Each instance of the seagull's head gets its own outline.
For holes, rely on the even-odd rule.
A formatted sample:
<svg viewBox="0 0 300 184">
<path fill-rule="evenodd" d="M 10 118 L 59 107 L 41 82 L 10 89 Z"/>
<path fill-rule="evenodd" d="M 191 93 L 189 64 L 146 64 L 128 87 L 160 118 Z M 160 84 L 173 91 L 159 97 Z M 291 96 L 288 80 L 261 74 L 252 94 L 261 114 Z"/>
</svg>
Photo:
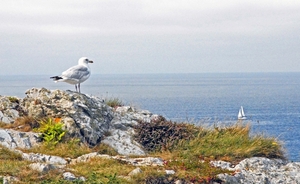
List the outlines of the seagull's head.
<svg viewBox="0 0 300 184">
<path fill-rule="evenodd" d="M 82 65 L 87 65 L 89 63 L 93 63 L 93 61 L 88 59 L 87 57 L 82 57 L 78 60 L 78 64 L 80 65 L 84 64 Z"/>
</svg>

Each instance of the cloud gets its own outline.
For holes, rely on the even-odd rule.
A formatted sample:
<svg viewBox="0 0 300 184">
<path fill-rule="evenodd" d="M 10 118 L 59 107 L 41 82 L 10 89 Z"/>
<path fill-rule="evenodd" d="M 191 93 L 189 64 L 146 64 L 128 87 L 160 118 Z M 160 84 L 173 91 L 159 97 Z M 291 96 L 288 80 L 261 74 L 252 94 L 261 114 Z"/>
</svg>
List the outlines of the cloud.
<svg viewBox="0 0 300 184">
<path fill-rule="evenodd" d="M 33 0 L 25 1 L 17 0 L 2 2 L 0 9 L 0 22 L 1 54 L 0 63 L 8 63 L 12 65 L 10 70 L 2 70 L 1 73 L 37 73 L 43 70 L 36 70 L 37 64 L 43 62 L 44 66 L 51 66 L 46 72 L 52 72 L 60 69 L 58 65 L 68 66 L 75 63 L 80 56 L 90 56 L 101 60 L 101 64 L 95 63 L 93 67 L 100 68 L 99 72 L 114 73 L 165 72 L 256 71 L 290 71 L 298 70 L 292 67 L 300 57 L 296 49 L 300 45 L 299 39 L 300 1 L 276 1 L 272 0 L 254 1 L 239 1 L 235 0 L 223 1 L 213 0 L 209 1 L 189 0 L 185 1 L 173 0 L 118 1 L 114 0 L 100 1 L 93 0 L 83 1 L 41 1 Z M 25 61 L 31 65 L 24 72 L 24 67 L 14 67 L 18 62 Z M 274 67 L 271 69 L 267 67 L 271 62 Z M 282 61 L 287 57 L 289 61 Z M 246 64 L 247 68 L 241 68 Z"/>
<path fill-rule="evenodd" d="M 268 25 L 272 26 L 284 21 L 297 13 L 300 4 L 296 2 L 293 4 L 286 1 L 282 3 L 274 1 L 265 1 L 246 3 L 242 1 L 228 1 L 224 2 L 216 1 L 193 1 L 116 1 L 87 1 L 74 3 L 73 1 L 50 1 L 46 2 L 36 1 L 9 1 L 5 4 L 1 6 L 1 21 L 2 27 L 8 31 L 14 30 L 35 31 L 48 34 L 59 33 L 63 35 L 68 33 L 71 34 L 94 33 L 105 34 L 147 34 L 170 33 L 187 34 L 195 32 L 222 31 L 226 32 L 245 31 L 252 31 Z M 280 17 L 284 18 L 281 22 Z M 291 22 L 287 20 L 286 24 Z"/>
</svg>

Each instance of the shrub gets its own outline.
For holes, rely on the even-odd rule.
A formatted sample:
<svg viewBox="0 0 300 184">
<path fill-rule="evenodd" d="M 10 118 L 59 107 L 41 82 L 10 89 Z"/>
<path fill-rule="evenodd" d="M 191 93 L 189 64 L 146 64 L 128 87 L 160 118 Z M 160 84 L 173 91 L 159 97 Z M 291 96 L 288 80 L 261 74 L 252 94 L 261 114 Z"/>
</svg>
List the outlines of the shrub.
<svg viewBox="0 0 300 184">
<path fill-rule="evenodd" d="M 183 123 L 178 124 L 171 121 L 166 121 L 166 119 L 161 116 L 155 120 L 154 120 L 149 123 L 140 121 L 135 127 L 136 133 L 134 137 L 136 141 L 143 145 L 146 150 L 151 152 L 152 151 L 170 150 L 175 149 L 180 141 L 184 140 L 188 140 L 192 139 L 195 135 L 195 130 L 194 125 Z"/>
<path fill-rule="evenodd" d="M 55 119 L 54 122 L 52 118 L 49 118 L 45 120 L 40 122 L 40 127 L 36 130 L 41 133 L 41 137 L 45 142 L 47 145 L 54 146 L 59 142 L 61 141 L 66 132 L 63 129 L 63 125 L 60 121 L 60 119 Z"/>
</svg>

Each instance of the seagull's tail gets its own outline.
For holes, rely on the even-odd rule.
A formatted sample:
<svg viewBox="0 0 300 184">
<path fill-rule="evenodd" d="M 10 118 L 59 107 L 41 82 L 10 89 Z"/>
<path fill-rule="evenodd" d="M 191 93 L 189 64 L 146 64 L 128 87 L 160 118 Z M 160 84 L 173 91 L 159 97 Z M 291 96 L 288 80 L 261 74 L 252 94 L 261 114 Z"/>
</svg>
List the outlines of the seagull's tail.
<svg viewBox="0 0 300 184">
<path fill-rule="evenodd" d="M 54 80 L 53 81 L 57 82 L 58 81 L 61 79 L 63 79 L 63 78 L 58 76 L 54 76 L 49 78 Z"/>
</svg>

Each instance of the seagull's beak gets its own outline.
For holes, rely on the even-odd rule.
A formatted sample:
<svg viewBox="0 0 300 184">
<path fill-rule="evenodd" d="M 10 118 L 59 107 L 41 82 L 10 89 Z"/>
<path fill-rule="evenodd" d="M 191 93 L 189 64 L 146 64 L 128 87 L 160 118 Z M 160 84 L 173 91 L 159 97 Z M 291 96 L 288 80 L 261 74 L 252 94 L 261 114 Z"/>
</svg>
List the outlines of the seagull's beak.
<svg viewBox="0 0 300 184">
<path fill-rule="evenodd" d="M 89 60 L 89 63 L 93 63 L 93 61 Z"/>
</svg>

